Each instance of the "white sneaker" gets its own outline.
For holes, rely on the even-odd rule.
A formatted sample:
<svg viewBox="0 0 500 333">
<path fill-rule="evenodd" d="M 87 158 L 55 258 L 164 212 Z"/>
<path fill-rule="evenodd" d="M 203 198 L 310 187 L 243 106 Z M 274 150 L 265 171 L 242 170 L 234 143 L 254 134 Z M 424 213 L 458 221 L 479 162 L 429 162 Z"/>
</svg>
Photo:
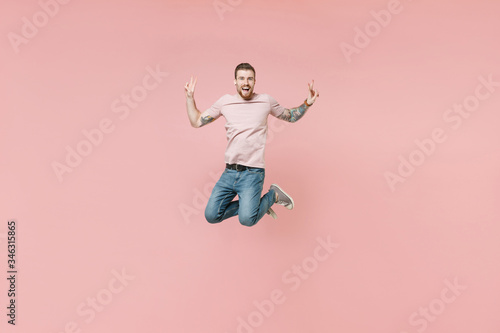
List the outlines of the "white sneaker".
<svg viewBox="0 0 500 333">
<path fill-rule="evenodd" d="M 266 212 L 266 214 L 271 216 L 273 219 L 277 219 L 277 215 L 272 208 L 268 208 L 270 209 Z"/>
<path fill-rule="evenodd" d="M 293 199 L 276 184 L 272 184 L 269 189 L 273 189 L 278 195 L 278 199 L 276 203 L 285 207 L 290 210 L 293 209 L 294 205 Z"/>
</svg>

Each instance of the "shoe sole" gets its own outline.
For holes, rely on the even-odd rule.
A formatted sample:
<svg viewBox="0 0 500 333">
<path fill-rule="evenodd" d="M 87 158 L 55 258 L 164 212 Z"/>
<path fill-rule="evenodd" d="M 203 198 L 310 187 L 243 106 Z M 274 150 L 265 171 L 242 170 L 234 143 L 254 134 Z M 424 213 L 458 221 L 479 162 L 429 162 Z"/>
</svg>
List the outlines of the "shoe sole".
<svg viewBox="0 0 500 333">
<path fill-rule="evenodd" d="M 291 207 L 286 206 L 284 207 L 290 210 L 294 208 L 294 202 L 291 196 L 280 188 L 277 184 L 272 184 L 272 186 L 276 187 L 278 189 L 290 199 L 291 203 Z"/>
</svg>

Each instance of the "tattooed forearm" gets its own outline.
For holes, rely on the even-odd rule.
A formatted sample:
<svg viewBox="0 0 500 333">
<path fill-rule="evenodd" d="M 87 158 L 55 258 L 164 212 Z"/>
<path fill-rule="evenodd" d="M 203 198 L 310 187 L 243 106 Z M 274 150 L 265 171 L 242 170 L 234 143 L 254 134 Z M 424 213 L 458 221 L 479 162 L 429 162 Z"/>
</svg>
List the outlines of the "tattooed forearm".
<svg viewBox="0 0 500 333">
<path fill-rule="evenodd" d="M 293 123 L 297 121 L 301 118 L 303 117 L 309 107 L 304 103 L 303 104 L 296 108 L 288 109 L 281 115 L 277 118 Z"/>
<path fill-rule="evenodd" d="M 212 117 L 208 115 L 209 116 L 201 117 L 200 119 L 200 123 L 201 121 L 200 127 L 201 127 L 214 121 L 215 119 Z"/>
</svg>

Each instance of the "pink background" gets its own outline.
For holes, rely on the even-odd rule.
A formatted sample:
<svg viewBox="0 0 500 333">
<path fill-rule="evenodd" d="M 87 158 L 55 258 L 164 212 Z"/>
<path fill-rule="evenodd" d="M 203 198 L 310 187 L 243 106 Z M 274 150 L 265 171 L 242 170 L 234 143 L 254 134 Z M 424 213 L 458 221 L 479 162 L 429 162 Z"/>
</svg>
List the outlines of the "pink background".
<svg viewBox="0 0 500 333">
<path fill-rule="evenodd" d="M 371 12 L 385 10 L 392 1 L 308 1 L 220 0 L 232 9 L 219 16 L 211 0 L 183 1 L 178 0 L 72 1 L 59 7 L 43 26 L 16 51 L 8 36 L 22 33 L 23 17 L 31 21 L 42 10 L 38 1 L 2 1 L 1 9 L 0 189 L 0 276 L 7 273 L 7 220 L 17 221 L 17 326 L 7 325 L 7 279 L 0 278 L 1 332 L 193 332 L 222 333 L 317 332 L 370 333 L 463 332 L 499 333 L 500 329 L 500 225 L 499 86 L 455 129 L 443 118 L 448 109 L 474 95 L 480 76 L 500 81 L 500 50 L 498 40 L 500 3 L 495 1 L 401 1 L 399 10 L 385 27 L 372 31 L 369 44 L 346 59 L 340 45 L 355 45 L 356 28 L 377 27 Z M 314 79 L 321 97 L 296 125 L 271 121 L 265 187 L 277 182 L 293 196 L 297 206 L 292 212 L 277 206 L 278 221 L 267 216 L 251 229 L 241 226 L 235 218 L 213 226 L 202 217 L 207 194 L 224 165 L 224 118 L 200 130 L 191 128 L 185 111 L 184 84 L 192 74 L 199 76 L 195 96 L 198 107 L 204 110 L 225 93 L 234 93 L 233 70 L 239 62 L 250 62 L 257 70 L 256 92 L 269 93 L 285 107 L 296 107 L 307 97 L 307 81 Z M 51 164 L 65 162 L 68 146 L 74 149 L 86 139 L 81 131 L 96 129 L 104 118 L 114 126 L 71 173 L 64 173 L 60 182 Z M 429 139 L 436 127 L 446 136 L 405 181 L 390 187 L 383 174 L 398 172 L 399 158 L 422 157 L 414 140 Z M 113 112 L 112 103 L 126 93 L 139 92 L 148 67 L 168 73 L 127 116 Z M 316 238 L 340 244 L 326 257 Z M 272 290 L 282 294 L 281 303 L 270 307 Z M 121 287 L 114 275 L 124 271 L 129 278 Z M 293 273 L 293 265 L 304 265 L 310 273 Z M 447 284 L 456 281 L 462 288 L 454 294 Z M 98 300 L 95 309 L 87 304 L 92 297 Z M 269 307 L 260 313 L 254 301 Z"/>
</svg>

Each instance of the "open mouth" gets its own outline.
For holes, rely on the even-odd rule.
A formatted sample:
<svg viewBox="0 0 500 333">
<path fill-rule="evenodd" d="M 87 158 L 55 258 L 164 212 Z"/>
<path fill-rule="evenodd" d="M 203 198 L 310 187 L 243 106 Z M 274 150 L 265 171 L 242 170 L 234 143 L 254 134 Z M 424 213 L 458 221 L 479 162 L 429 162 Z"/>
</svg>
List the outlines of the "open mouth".
<svg viewBox="0 0 500 333">
<path fill-rule="evenodd" d="M 251 91 L 250 90 L 250 87 L 242 87 L 242 91 L 247 92 Z"/>
</svg>

